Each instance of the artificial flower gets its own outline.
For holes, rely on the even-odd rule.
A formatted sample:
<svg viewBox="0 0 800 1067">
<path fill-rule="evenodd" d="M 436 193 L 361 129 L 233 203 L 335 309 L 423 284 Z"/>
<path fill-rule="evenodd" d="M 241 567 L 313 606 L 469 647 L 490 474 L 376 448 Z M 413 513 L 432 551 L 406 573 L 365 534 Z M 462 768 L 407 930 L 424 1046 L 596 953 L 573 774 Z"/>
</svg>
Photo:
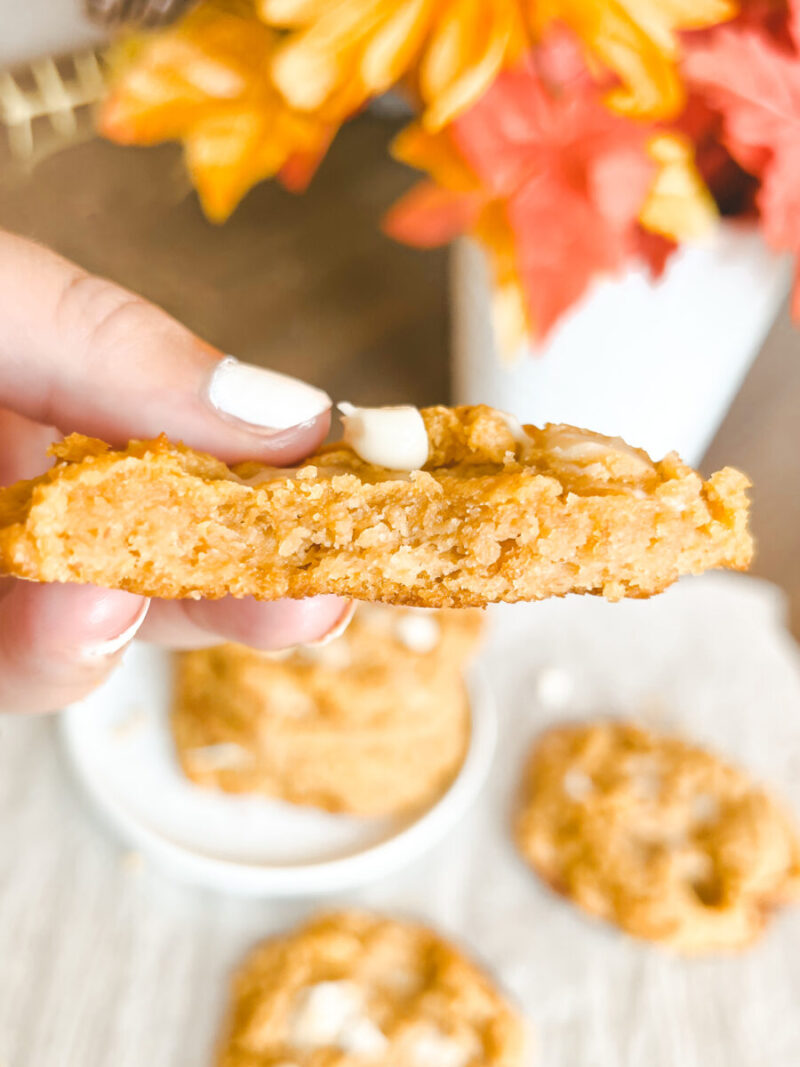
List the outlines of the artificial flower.
<svg viewBox="0 0 800 1067">
<path fill-rule="evenodd" d="M 612 114 L 603 104 L 601 91 L 588 77 L 572 79 L 569 92 L 560 93 L 546 85 L 530 61 L 502 74 L 479 102 L 440 133 L 432 134 L 415 125 L 398 136 L 394 153 L 406 163 L 429 172 L 433 180 L 415 188 L 389 212 L 384 225 L 391 235 L 416 245 L 429 245 L 468 231 L 487 247 L 497 287 L 500 318 L 498 333 L 505 351 L 515 350 L 527 332 L 543 338 L 599 274 L 617 271 L 644 248 L 655 271 L 671 247 L 669 241 L 643 241 L 642 226 L 668 240 L 702 231 L 714 217 L 713 204 L 692 164 L 690 150 L 683 140 Z"/>
<path fill-rule="evenodd" d="M 676 63 L 679 52 L 676 32 L 713 26 L 731 19 L 737 11 L 735 0 L 528 0 L 530 17 L 536 30 L 541 31 L 554 22 L 568 26 L 582 41 L 588 55 L 618 76 L 621 84 L 611 89 L 606 98 L 608 105 L 620 113 L 631 116 L 662 119 L 676 116 L 686 100 Z"/>
<path fill-rule="evenodd" d="M 98 119 L 101 131 L 112 140 L 127 144 L 151 144 L 166 140 L 180 140 L 183 144 L 188 169 L 207 217 L 218 222 L 225 220 L 248 190 L 260 180 L 277 175 L 290 189 L 302 189 L 327 149 L 338 123 L 333 109 L 323 115 L 292 111 L 270 80 L 269 67 L 278 36 L 254 17 L 251 4 L 213 0 L 200 4 L 170 30 L 128 41 L 112 57 L 112 88 Z"/>
<path fill-rule="evenodd" d="M 759 30 L 730 28 L 688 54 L 685 66 L 692 83 L 703 92 L 708 103 L 722 114 L 726 145 L 744 169 L 758 177 L 761 184 L 756 200 L 766 241 L 777 250 L 786 250 L 800 256 L 800 71 L 798 58 L 772 42 Z M 793 314 L 800 319 L 800 278 L 798 274 L 793 293 Z M 795 19 L 789 23 L 800 51 L 800 27 Z"/>
<path fill-rule="evenodd" d="M 689 141 L 673 133 L 661 133 L 651 137 L 646 148 L 657 166 L 657 172 L 637 218 L 645 229 L 667 238 L 685 240 L 700 237 L 707 233 L 716 213 L 713 199 L 694 163 L 694 150 Z"/>
<path fill-rule="evenodd" d="M 327 105 L 346 83 L 361 104 L 406 78 L 423 103 L 423 122 L 428 128 L 438 129 L 482 95 L 502 67 L 518 58 L 530 44 L 524 17 L 524 0 L 259 0 L 259 12 L 267 24 L 291 31 L 274 58 L 273 75 L 288 103 L 297 109 L 314 111 Z"/>
</svg>

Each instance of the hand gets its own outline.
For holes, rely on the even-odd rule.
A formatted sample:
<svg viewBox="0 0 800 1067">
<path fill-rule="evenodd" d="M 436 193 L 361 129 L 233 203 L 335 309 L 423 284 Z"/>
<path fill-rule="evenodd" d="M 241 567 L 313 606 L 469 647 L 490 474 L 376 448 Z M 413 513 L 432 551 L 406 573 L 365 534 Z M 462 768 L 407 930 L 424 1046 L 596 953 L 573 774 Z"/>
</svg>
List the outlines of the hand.
<svg viewBox="0 0 800 1067">
<path fill-rule="evenodd" d="M 249 458 L 277 465 L 293 464 L 314 450 L 326 436 L 330 419 L 330 398 L 320 390 L 289 377 L 227 359 L 160 310 L 136 296 L 86 272 L 33 243 L 0 231 L 0 485 L 42 473 L 47 446 L 62 434 L 77 431 L 123 446 L 130 439 L 166 435 L 231 462 Z M 231 639 L 269 650 L 318 639 L 335 628 L 350 607 L 335 596 L 268 602 L 228 598 L 218 601 L 153 601 L 125 592 L 88 586 L 39 584 L 0 578 L 0 710 L 52 710 L 81 697 L 104 679 L 134 633 L 176 648 L 199 647 Z"/>
</svg>

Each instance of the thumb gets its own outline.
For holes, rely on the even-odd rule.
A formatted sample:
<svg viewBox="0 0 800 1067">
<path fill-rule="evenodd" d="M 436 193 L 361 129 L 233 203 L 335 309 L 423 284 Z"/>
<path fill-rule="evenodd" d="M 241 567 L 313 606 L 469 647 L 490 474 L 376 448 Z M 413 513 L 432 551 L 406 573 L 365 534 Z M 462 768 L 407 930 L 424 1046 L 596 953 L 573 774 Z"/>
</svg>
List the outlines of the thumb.
<svg viewBox="0 0 800 1067">
<path fill-rule="evenodd" d="M 314 449 L 327 435 L 331 402 L 326 393 L 292 377 L 225 358 L 160 309 L 112 283 L 89 274 L 46 249 L 18 237 L 0 231 L 0 404 L 41 423 L 57 425 L 62 432 L 78 431 L 120 444 L 134 437 L 153 437 L 162 432 L 229 462 L 249 458 L 276 464 L 292 463 Z"/>
<path fill-rule="evenodd" d="M 146 618 L 148 600 L 119 590 L 105 590 L 90 586 L 43 585 L 4 578 L 0 612 L 0 711 L 50 712 L 84 696 L 103 680 L 114 667 L 120 654 Z"/>
</svg>

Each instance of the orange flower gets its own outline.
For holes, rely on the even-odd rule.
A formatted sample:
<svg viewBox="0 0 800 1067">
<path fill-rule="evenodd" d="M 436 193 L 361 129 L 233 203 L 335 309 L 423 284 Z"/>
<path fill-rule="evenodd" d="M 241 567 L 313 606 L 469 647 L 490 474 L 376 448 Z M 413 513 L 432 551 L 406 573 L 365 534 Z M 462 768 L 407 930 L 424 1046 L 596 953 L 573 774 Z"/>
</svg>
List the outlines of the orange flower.
<svg viewBox="0 0 800 1067">
<path fill-rule="evenodd" d="M 614 110 L 627 115 L 661 119 L 676 116 L 685 101 L 684 90 L 676 68 L 678 53 L 676 32 L 712 26 L 730 19 L 738 12 L 736 0 L 525 0 L 534 29 L 538 34 L 555 22 L 568 26 L 581 39 L 588 54 L 620 78 L 622 85 L 609 91 L 607 102 Z"/>
<path fill-rule="evenodd" d="M 288 107 L 271 82 L 268 69 L 278 36 L 255 18 L 251 4 L 214 0 L 201 4 L 171 29 L 127 42 L 112 57 L 112 90 L 100 113 L 99 124 L 102 134 L 122 144 L 151 144 L 166 140 L 182 140 L 189 172 L 207 216 L 217 223 L 226 219 L 247 191 L 261 180 L 277 175 L 289 189 L 304 188 L 327 148 L 341 118 L 332 109 L 321 115 L 297 112 Z"/>
<path fill-rule="evenodd" d="M 274 79 L 291 106 L 312 112 L 331 102 L 347 83 L 360 104 L 406 78 L 424 105 L 423 123 L 430 129 L 439 129 L 477 99 L 488 87 L 501 68 L 519 57 L 530 42 L 523 17 L 523 0 L 258 0 L 261 17 L 270 25 L 292 31 L 277 52 L 273 64 Z"/>
<path fill-rule="evenodd" d="M 663 118 L 677 114 L 685 97 L 675 65 L 678 53 L 676 31 L 712 26 L 736 14 L 735 0 L 257 0 L 265 23 L 291 31 L 274 59 L 274 78 L 289 103 L 297 109 L 314 111 L 335 97 L 347 83 L 359 104 L 405 80 L 422 102 L 424 127 L 438 131 L 477 100 L 503 68 L 513 64 L 555 23 L 568 26 L 581 40 L 588 57 L 622 83 L 608 92 L 607 103 L 616 111 L 638 117 Z"/>
</svg>

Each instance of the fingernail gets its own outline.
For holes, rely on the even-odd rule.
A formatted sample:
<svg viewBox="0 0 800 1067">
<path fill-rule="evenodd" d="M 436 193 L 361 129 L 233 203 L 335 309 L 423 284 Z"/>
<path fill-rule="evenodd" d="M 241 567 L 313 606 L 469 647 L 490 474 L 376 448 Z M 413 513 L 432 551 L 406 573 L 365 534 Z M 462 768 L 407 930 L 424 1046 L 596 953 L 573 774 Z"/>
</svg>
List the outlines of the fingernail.
<svg viewBox="0 0 800 1067">
<path fill-rule="evenodd" d="M 313 648 L 325 646 L 334 640 L 342 636 L 349 626 L 355 613 L 357 605 L 357 601 L 350 601 L 337 621 L 330 630 L 320 637 L 313 641 L 307 642 L 305 647 L 309 647 Z"/>
<path fill-rule="evenodd" d="M 296 378 L 239 361 L 229 355 L 218 362 L 212 374 L 207 391 L 208 400 L 219 414 L 263 431 L 281 431 L 309 422 L 329 409 L 332 403 L 330 397 L 323 391 Z"/>
<path fill-rule="evenodd" d="M 117 636 L 85 649 L 83 655 L 92 660 L 113 655 L 127 645 L 133 638 L 145 620 L 149 606 L 150 600 L 145 600 L 136 616 L 129 626 Z"/>
</svg>

